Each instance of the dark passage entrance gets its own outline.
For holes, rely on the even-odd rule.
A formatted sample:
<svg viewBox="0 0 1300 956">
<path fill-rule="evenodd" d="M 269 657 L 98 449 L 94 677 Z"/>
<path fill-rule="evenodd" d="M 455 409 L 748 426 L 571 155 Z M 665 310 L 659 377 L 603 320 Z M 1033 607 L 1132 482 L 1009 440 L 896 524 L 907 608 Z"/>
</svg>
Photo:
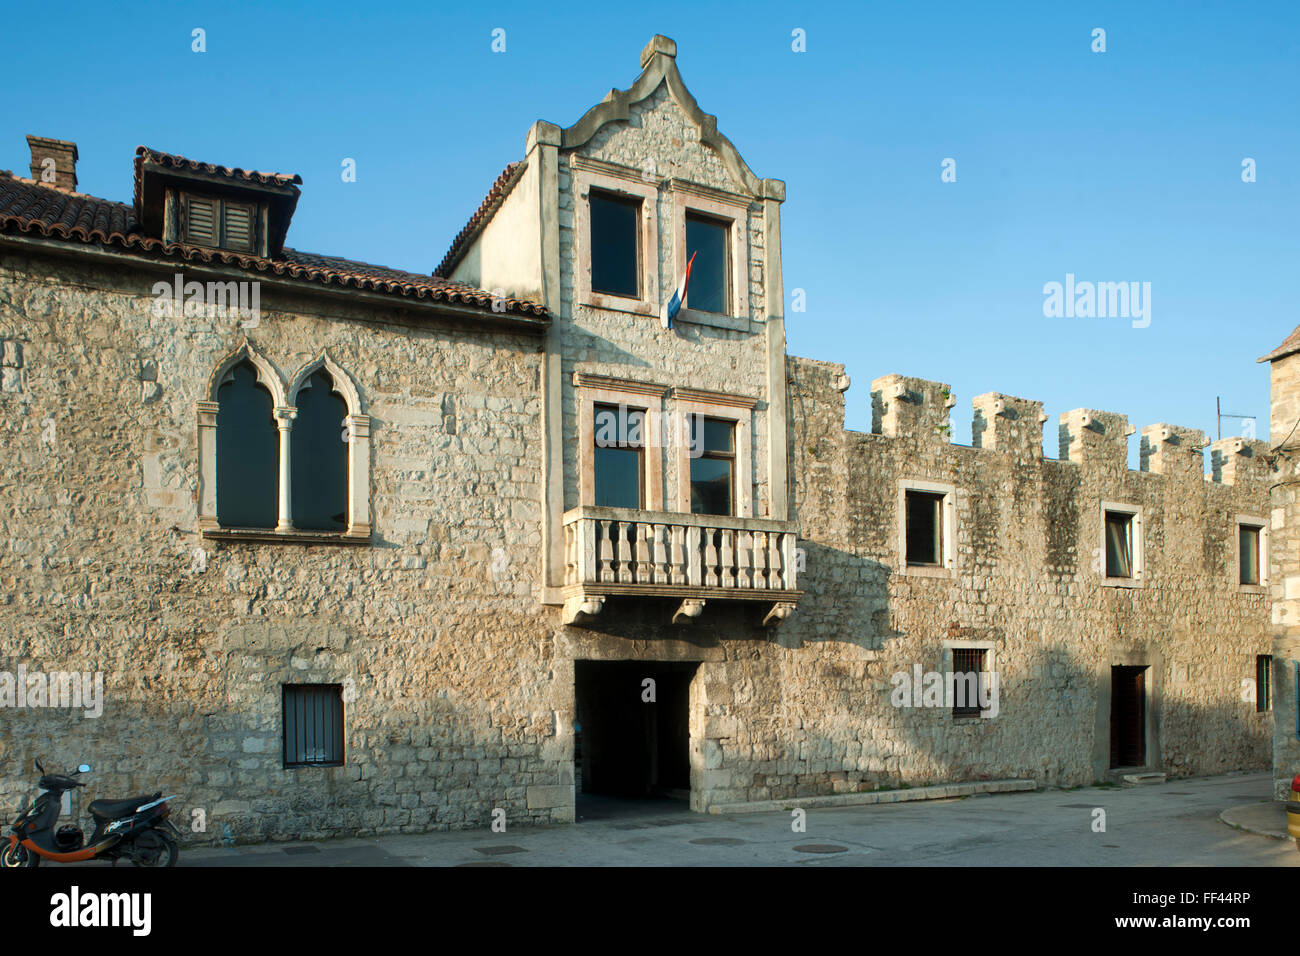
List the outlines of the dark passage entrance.
<svg viewBox="0 0 1300 956">
<path fill-rule="evenodd" d="M 1110 727 L 1111 743 L 1110 767 L 1114 768 L 1125 767 L 1140 767 L 1145 765 L 1145 666 L 1112 666 Z"/>
<path fill-rule="evenodd" d="M 637 798 L 690 795 L 689 743 L 689 687 L 698 663 L 662 662 L 590 661 L 575 661 L 575 768 L 578 793 Z M 653 700 L 647 700 L 653 687 Z"/>
</svg>

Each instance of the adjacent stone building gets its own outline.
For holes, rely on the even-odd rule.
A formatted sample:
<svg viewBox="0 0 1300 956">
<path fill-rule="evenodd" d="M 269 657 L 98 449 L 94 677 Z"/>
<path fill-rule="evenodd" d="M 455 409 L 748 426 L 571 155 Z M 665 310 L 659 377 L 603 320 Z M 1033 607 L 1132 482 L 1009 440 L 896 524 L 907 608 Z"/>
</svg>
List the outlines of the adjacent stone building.
<svg viewBox="0 0 1300 956">
<path fill-rule="evenodd" d="M 672 40 L 656 36 L 641 54 L 641 74 L 566 128 L 540 121 L 431 276 L 296 251 L 287 245 L 300 179 L 212 165 L 141 147 L 135 159 L 133 202 L 122 204 L 76 193 L 76 145 L 29 136 L 32 176 L 0 175 L 0 539 L 0 629 L 12 697 L 0 712 L 0 801 L 28 789 L 32 757 L 94 764 L 97 793 L 167 789 L 204 814 L 203 838 L 272 839 L 487 826 L 499 808 L 509 823 L 573 821 L 580 793 L 687 796 L 693 808 L 934 783 L 1017 778 L 1061 786 L 1132 774 L 1203 774 L 1268 765 L 1273 716 L 1247 692 L 1270 648 L 1267 446 L 1237 438 L 1213 443 L 1207 477 L 1202 433 L 1161 423 L 1141 431 L 1141 471 L 1128 470 L 1125 417 L 1083 409 L 1061 416 L 1059 460 L 1043 456 L 1041 404 L 992 392 L 974 399 L 974 448 L 950 443 L 948 387 L 895 374 L 872 382 L 873 433 L 844 430 L 844 367 L 786 356 L 780 230 L 785 183 L 757 177 L 683 85 Z M 90 717 L 58 691 L 38 707 L 15 681 L 25 675 L 102 674 L 102 714 Z M 934 697 L 935 680 L 985 691 L 979 701 Z M 680 312 L 666 308 L 690 262 L 693 277 Z"/>
</svg>

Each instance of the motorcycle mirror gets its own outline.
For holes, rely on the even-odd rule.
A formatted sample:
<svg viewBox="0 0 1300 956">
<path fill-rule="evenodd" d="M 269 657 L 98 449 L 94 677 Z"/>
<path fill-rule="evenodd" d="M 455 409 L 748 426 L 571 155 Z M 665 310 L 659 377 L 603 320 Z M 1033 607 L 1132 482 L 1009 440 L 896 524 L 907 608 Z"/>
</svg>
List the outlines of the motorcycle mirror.
<svg viewBox="0 0 1300 956">
<path fill-rule="evenodd" d="M 90 765 L 83 763 L 78 767 L 78 773 L 87 773 L 91 771 Z"/>
<path fill-rule="evenodd" d="M 44 773 L 44 769 L 40 762 L 38 757 L 35 761 L 35 766 L 38 772 Z"/>
</svg>

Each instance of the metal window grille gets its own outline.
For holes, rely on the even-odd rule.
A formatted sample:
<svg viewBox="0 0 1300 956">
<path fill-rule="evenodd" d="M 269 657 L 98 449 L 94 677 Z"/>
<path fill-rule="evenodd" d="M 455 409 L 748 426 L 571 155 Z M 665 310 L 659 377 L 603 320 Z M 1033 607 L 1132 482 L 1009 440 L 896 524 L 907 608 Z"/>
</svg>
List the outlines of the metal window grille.
<svg viewBox="0 0 1300 956">
<path fill-rule="evenodd" d="M 954 676 L 954 685 L 953 716 L 978 716 L 981 711 L 979 701 L 985 682 L 985 667 L 986 653 L 985 649 L 956 648 L 952 650 L 952 669 Z M 975 698 L 971 699 L 971 690 L 975 692 Z M 974 678 L 965 678 L 969 674 L 973 674 Z"/>
<path fill-rule="evenodd" d="M 340 766 L 344 761 L 342 686 L 334 684 L 302 684 L 298 685 L 283 685 L 284 765 L 288 767 L 317 766 Z"/>
<path fill-rule="evenodd" d="M 1271 683 L 1272 657 L 1268 655 L 1258 655 L 1256 659 L 1256 705 L 1257 712 L 1266 712 L 1272 709 L 1272 690 Z"/>
</svg>

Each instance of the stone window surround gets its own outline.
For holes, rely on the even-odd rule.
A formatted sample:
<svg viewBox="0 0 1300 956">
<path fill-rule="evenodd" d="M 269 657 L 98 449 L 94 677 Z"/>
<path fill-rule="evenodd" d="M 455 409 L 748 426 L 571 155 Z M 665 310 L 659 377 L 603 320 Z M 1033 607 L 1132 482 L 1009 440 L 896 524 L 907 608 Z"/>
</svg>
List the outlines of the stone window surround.
<svg viewBox="0 0 1300 956">
<path fill-rule="evenodd" d="M 955 571 L 957 518 L 956 513 L 956 488 L 954 484 L 916 479 L 900 479 L 898 483 L 897 500 L 898 526 L 898 573 L 926 577 L 955 577 Z M 907 529 L 906 496 L 907 491 L 919 491 L 944 495 L 941 511 L 941 533 L 942 565 L 909 565 L 907 561 L 906 537 Z"/>
<path fill-rule="evenodd" d="M 585 164 L 579 165 L 576 158 L 572 170 L 575 198 L 575 304 L 597 309 L 628 312 L 649 317 L 658 317 L 661 306 L 659 291 L 659 240 L 657 203 L 659 190 L 654 182 L 645 182 L 637 171 L 620 169 L 602 164 L 599 170 Z M 597 292 L 591 289 L 591 236 L 589 196 L 592 188 L 633 198 L 639 200 L 641 228 L 638 238 L 638 262 L 641 296 L 637 299 Z"/>
<path fill-rule="evenodd" d="M 735 484 L 735 517 L 754 517 L 753 488 L 752 422 L 756 400 L 748 397 L 677 387 L 671 391 L 673 423 L 680 423 L 689 415 L 700 415 L 734 422 Z M 691 510 L 690 471 L 690 450 L 685 441 L 677 441 L 678 481 L 677 510 L 688 514 Z"/>
<path fill-rule="evenodd" d="M 199 526 L 202 537 L 223 540 L 298 541 L 317 543 L 361 543 L 371 540 L 369 487 L 370 459 L 370 417 L 363 413 L 359 393 L 352 379 L 323 351 L 299 370 L 287 390 L 277 369 L 248 341 L 219 361 L 207 385 L 207 398 L 196 403 L 199 459 Z M 216 494 L 218 390 L 235 365 L 247 360 L 255 370 L 259 382 L 270 392 L 273 402 L 273 413 L 279 433 L 278 523 L 275 529 L 222 528 L 218 520 Z M 345 532 L 300 531 L 293 528 L 291 518 L 291 431 L 298 409 L 287 403 L 286 395 L 296 396 L 310 375 L 323 368 L 331 375 L 335 391 L 342 397 L 349 410 L 344 422 L 348 430 L 348 526 Z"/>
<path fill-rule="evenodd" d="M 1143 506 L 1102 500 L 1098 511 L 1099 545 L 1099 569 L 1100 585 L 1108 587 L 1142 588 L 1146 585 L 1144 575 L 1145 569 Z M 1106 515 L 1111 512 L 1131 515 L 1132 560 L 1132 577 L 1106 577 Z"/>
<path fill-rule="evenodd" d="M 744 331 L 751 327 L 749 299 L 750 261 L 748 234 L 749 200 L 710 190 L 706 193 L 702 188 L 670 179 L 667 189 L 672 240 L 673 284 L 684 272 L 688 257 L 685 238 L 687 213 L 697 213 L 729 224 L 728 249 L 731 260 L 730 267 L 729 311 L 725 314 L 704 312 L 684 306 L 678 316 L 677 321 Z"/>
<path fill-rule="evenodd" d="M 996 644 L 989 641 L 952 639 L 941 642 L 942 652 L 941 673 L 945 676 L 954 671 L 953 658 L 953 649 L 969 650 L 981 650 L 985 652 L 983 669 L 985 673 L 991 674 L 997 672 L 997 659 Z M 950 720 L 961 721 L 971 720 L 971 715 L 954 715 L 951 709 L 944 708 Z M 1001 709 L 1001 683 L 999 678 L 998 688 L 999 700 L 999 713 Z"/>
<path fill-rule="evenodd" d="M 1263 517 L 1251 515 L 1236 514 L 1233 523 L 1232 548 L 1232 560 L 1230 570 L 1230 580 L 1233 587 L 1238 593 L 1253 594 L 1266 594 L 1269 583 L 1269 522 Z M 1240 584 L 1240 534 L 1242 526 L 1256 528 L 1259 532 L 1259 585 Z"/>
<path fill-rule="evenodd" d="M 594 473 L 595 404 L 621 405 L 646 412 L 646 442 L 643 448 L 644 487 L 645 491 L 644 511 L 664 511 L 662 426 L 663 400 L 668 390 L 665 386 L 616 379 L 575 371 L 573 380 L 578 404 L 579 466 L 579 503 L 586 507 L 595 504 Z"/>
</svg>

